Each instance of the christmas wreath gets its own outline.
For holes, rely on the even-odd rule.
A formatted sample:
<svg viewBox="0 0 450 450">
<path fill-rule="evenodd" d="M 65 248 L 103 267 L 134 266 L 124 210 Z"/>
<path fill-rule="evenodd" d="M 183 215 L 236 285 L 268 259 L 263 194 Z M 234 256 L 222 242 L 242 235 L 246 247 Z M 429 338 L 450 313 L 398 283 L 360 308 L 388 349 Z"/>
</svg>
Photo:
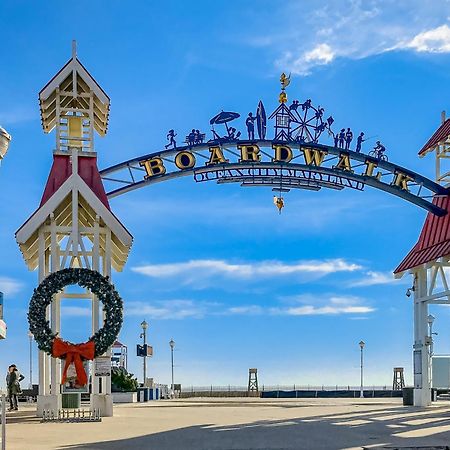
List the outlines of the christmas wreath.
<svg viewBox="0 0 450 450">
<path fill-rule="evenodd" d="M 82 360 L 91 360 L 105 353 L 114 343 L 119 333 L 123 320 L 123 303 L 120 296 L 108 279 L 96 271 L 82 268 L 70 268 L 51 273 L 35 290 L 31 299 L 28 314 L 29 328 L 37 343 L 39 349 L 54 357 L 58 357 L 66 360 L 62 380 L 64 384 L 69 365 L 74 362 L 79 384 L 83 385 L 87 383 L 87 378 L 84 370 Z M 103 303 L 104 321 L 103 325 L 86 343 L 76 344 L 64 341 L 52 332 L 49 322 L 46 317 L 46 309 L 51 304 L 53 296 L 67 286 L 76 284 L 88 289 Z"/>
</svg>

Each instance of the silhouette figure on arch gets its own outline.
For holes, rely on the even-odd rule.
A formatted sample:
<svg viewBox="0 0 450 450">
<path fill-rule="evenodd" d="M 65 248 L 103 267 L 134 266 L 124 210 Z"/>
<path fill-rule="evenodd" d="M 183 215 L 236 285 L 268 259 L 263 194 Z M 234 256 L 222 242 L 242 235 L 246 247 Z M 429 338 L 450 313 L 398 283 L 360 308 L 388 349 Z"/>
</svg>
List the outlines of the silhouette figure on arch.
<svg viewBox="0 0 450 450">
<path fill-rule="evenodd" d="M 365 142 L 364 136 L 364 132 L 361 132 L 359 136 L 357 137 L 356 152 L 361 152 L 362 144 L 364 142 Z"/>
<path fill-rule="evenodd" d="M 176 147 L 176 143 L 175 138 L 177 135 L 173 129 L 170 129 L 167 135 L 167 139 L 169 142 L 165 147 L 167 150 L 171 145 L 174 150 Z"/>
<path fill-rule="evenodd" d="M 246 120 L 246 124 L 248 133 L 248 139 L 250 140 L 254 140 L 254 122 L 256 119 L 257 118 L 253 116 L 252 112 L 249 112 L 248 116 Z"/>
</svg>

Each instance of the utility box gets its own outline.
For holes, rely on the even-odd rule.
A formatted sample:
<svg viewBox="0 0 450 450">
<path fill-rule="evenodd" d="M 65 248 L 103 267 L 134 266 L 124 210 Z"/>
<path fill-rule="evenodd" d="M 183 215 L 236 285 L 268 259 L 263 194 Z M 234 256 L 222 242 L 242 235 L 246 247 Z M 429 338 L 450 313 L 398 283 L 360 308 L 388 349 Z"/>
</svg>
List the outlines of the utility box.
<svg viewBox="0 0 450 450">
<path fill-rule="evenodd" d="M 432 388 L 439 389 L 450 389 L 450 355 L 436 355 L 432 357 Z"/>
</svg>

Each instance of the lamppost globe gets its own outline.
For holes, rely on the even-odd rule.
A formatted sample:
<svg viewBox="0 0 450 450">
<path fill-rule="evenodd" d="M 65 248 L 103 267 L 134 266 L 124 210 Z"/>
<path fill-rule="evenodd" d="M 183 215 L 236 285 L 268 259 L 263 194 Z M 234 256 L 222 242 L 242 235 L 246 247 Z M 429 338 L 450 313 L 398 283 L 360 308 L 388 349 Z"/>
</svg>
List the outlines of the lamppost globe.
<svg viewBox="0 0 450 450">
<path fill-rule="evenodd" d="M 8 134 L 0 125 L 0 161 L 3 159 L 6 154 L 8 150 L 11 139 L 11 135 Z"/>
<path fill-rule="evenodd" d="M 175 345 L 175 342 L 172 338 L 169 343 L 169 344 L 171 348 L 172 349 L 173 349 Z"/>
<path fill-rule="evenodd" d="M 427 317 L 427 321 L 429 325 L 432 325 L 435 319 L 435 317 L 431 314 L 430 313 Z"/>
<path fill-rule="evenodd" d="M 148 327 L 148 323 L 144 320 L 141 322 L 141 326 L 143 330 L 146 330 Z"/>
<path fill-rule="evenodd" d="M 360 348 L 363 349 L 365 345 L 365 342 L 364 341 L 360 341 L 359 344 Z"/>
</svg>

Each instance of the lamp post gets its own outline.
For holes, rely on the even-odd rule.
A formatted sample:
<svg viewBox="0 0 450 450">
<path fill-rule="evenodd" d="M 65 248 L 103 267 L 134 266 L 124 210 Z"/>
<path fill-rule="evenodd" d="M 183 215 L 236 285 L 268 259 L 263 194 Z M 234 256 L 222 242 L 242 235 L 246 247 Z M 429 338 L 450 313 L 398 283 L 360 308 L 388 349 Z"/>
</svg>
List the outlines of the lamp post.
<svg viewBox="0 0 450 450">
<path fill-rule="evenodd" d="M 171 350 L 171 394 L 173 398 L 174 392 L 174 360 L 173 355 L 175 343 L 173 339 L 171 339 L 169 343 Z"/>
<path fill-rule="evenodd" d="M 147 335 L 148 324 L 144 319 L 141 323 L 141 326 L 143 331 L 140 335 L 141 338 L 143 338 L 144 350 L 146 353 Z M 143 386 L 145 386 L 147 373 L 146 361 L 147 355 L 145 352 L 143 359 Z"/>
<path fill-rule="evenodd" d="M 364 398 L 363 385 L 363 351 L 365 344 L 365 342 L 361 340 L 359 343 L 360 349 L 360 398 Z"/>
<path fill-rule="evenodd" d="M 9 135 L 0 125 L 0 162 L 2 161 L 8 150 L 11 139 L 11 135 Z"/>
<path fill-rule="evenodd" d="M 33 388 L 32 375 L 32 342 L 34 337 L 30 330 L 29 332 L 28 330 L 29 344 L 29 388 L 31 389 Z"/>
</svg>

